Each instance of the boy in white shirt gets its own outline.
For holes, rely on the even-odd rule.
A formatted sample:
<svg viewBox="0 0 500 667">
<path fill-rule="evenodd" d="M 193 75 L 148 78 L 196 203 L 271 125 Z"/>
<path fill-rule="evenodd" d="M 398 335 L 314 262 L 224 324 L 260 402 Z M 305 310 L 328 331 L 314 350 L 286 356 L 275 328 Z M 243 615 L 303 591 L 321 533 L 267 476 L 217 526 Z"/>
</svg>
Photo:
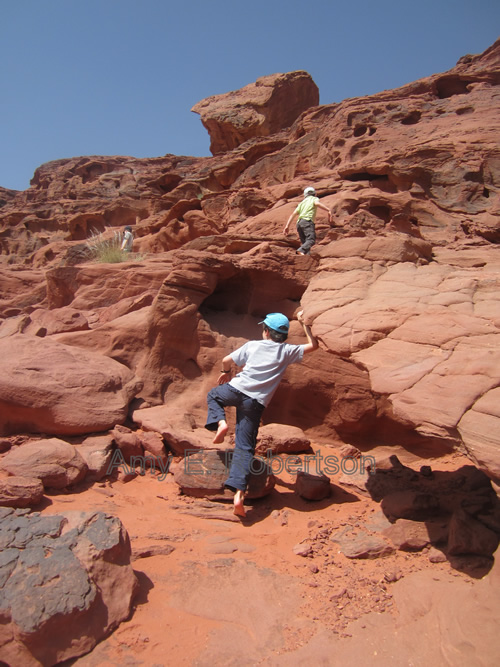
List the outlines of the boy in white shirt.
<svg viewBox="0 0 500 667">
<path fill-rule="evenodd" d="M 285 343 L 289 329 L 289 320 L 281 313 L 269 313 L 263 322 L 262 341 L 250 341 L 223 358 L 221 372 L 218 379 L 218 386 L 211 390 L 207 395 L 208 412 L 206 429 L 217 432 L 212 443 L 218 444 L 223 442 L 228 429 L 224 407 L 235 406 L 237 410 L 237 420 L 235 432 L 235 446 L 229 476 L 224 485 L 235 492 L 234 501 L 234 513 L 242 517 L 247 516 L 243 504 L 256 444 L 256 440 L 262 414 L 275 392 L 288 365 L 302 361 L 303 355 L 318 349 L 318 343 L 303 319 L 303 310 L 296 315 L 303 327 L 308 343 L 304 345 L 292 345 Z M 243 369 L 231 379 L 231 361 Z"/>
</svg>

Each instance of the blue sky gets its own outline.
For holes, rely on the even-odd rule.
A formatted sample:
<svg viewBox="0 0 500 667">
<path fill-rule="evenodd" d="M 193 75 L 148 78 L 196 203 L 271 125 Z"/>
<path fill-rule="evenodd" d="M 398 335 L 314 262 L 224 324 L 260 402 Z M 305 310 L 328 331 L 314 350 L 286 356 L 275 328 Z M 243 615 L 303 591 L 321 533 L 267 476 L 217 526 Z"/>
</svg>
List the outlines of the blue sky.
<svg viewBox="0 0 500 667">
<path fill-rule="evenodd" d="M 198 116 L 189 109 L 203 98 L 241 88 L 264 75 L 301 69 L 309 72 L 319 88 L 321 105 L 391 89 L 453 67 L 462 55 L 482 52 L 500 36 L 500 2 L 496 0 L 308 0 L 301 2 L 294 0 L 177 0 L 0 0 L 0 186 L 21 190 L 26 189 L 36 167 L 51 160 L 86 155 L 128 155 L 136 157 L 154 157 L 167 154 L 209 156 L 209 137 Z"/>
</svg>

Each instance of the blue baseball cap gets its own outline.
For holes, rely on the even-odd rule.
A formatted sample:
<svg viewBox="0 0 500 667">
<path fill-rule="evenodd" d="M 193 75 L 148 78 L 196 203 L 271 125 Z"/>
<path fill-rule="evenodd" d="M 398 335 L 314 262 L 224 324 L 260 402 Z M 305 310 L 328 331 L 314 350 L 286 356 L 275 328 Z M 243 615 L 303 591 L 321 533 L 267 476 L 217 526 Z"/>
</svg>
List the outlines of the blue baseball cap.
<svg viewBox="0 0 500 667">
<path fill-rule="evenodd" d="M 288 333 L 289 329 L 289 322 L 288 318 L 284 315 L 280 313 L 271 313 L 266 316 L 265 320 L 264 320 L 258 324 L 264 324 L 271 329 L 279 333 Z"/>
</svg>

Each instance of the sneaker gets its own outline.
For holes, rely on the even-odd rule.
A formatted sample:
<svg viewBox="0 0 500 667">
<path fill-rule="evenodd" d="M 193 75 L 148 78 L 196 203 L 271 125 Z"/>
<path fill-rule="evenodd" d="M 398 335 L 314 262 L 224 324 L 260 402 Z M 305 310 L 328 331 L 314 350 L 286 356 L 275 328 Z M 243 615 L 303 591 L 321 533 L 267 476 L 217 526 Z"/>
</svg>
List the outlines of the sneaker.
<svg viewBox="0 0 500 667">
<path fill-rule="evenodd" d="M 304 252 L 300 250 L 296 250 L 296 254 L 300 255 L 304 255 L 307 253 L 304 253 Z"/>
</svg>

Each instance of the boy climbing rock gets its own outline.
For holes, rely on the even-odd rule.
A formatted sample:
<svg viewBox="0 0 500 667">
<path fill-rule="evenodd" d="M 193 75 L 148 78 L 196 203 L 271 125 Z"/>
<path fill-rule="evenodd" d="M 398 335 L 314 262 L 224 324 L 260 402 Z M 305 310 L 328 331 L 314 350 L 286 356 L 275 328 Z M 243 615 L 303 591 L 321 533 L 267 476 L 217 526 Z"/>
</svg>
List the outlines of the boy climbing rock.
<svg viewBox="0 0 500 667">
<path fill-rule="evenodd" d="M 311 248 L 314 244 L 316 240 L 315 223 L 317 208 L 325 210 L 328 214 L 328 220 L 331 224 L 332 216 L 330 209 L 320 202 L 319 198 L 316 197 L 316 193 L 314 188 L 309 186 L 304 189 L 304 198 L 290 216 L 284 228 L 283 233 L 287 236 L 289 227 L 295 215 L 298 215 L 297 230 L 302 245 L 296 251 L 297 254 L 304 255 L 309 254 Z"/>
<path fill-rule="evenodd" d="M 249 341 L 239 348 L 223 358 L 217 386 L 207 394 L 208 412 L 206 426 L 208 430 L 216 432 L 213 443 L 218 444 L 223 442 L 228 430 L 225 412 L 227 406 L 236 406 L 235 446 L 229 476 L 224 485 L 234 492 L 234 514 L 245 517 L 244 496 L 247 486 L 261 418 L 264 408 L 268 405 L 278 386 L 286 369 L 290 364 L 302 361 L 303 355 L 318 349 L 318 343 L 304 319 L 303 311 L 299 311 L 296 317 L 301 323 L 308 342 L 302 345 L 293 345 L 285 343 L 289 329 L 289 319 L 281 313 L 271 313 L 259 324 L 263 324 L 262 341 Z M 231 363 L 243 368 L 231 379 Z"/>
</svg>

